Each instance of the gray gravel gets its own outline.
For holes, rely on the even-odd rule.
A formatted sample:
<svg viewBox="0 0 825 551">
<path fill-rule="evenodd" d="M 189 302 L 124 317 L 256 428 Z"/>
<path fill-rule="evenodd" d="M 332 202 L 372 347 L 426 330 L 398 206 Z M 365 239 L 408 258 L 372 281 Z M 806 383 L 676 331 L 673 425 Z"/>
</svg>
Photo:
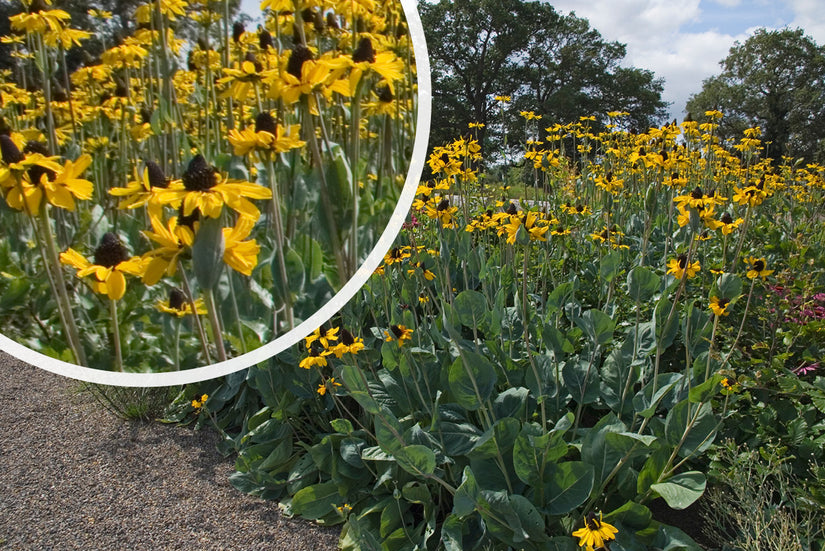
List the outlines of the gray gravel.
<svg viewBox="0 0 825 551">
<path fill-rule="evenodd" d="M 192 550 L 336 550 L 339 530 L 281 516 L 276 504 L 242 494 L 231 487 L 227 479 L 232 470 L 232 459 L 223 458 L 215 449 L 216 436 L 209 431 L 151 423 L 124 421 L 99 407 L 86 395 L 76 393 L 77 382 L 36 368 L 0 353 L 0 510 L 0 549 L 19 550 Z"/>
</svg>

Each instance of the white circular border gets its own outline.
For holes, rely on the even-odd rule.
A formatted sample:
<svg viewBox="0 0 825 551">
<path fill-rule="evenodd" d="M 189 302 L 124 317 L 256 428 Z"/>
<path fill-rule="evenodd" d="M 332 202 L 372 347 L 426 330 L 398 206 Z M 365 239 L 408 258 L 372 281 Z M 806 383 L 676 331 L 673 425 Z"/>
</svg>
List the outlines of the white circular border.
<svg viewBox="0 0 825 551">
<path fill-rule="evenodd" d="M 159 373 L 122 373 L 106 371 L 85 367 L 55 359 L 28 348 L 0 334 L 0 349 L 28 363 L 57 374 L 89 382 L 117 386 L 144 387 L 155 387 L 187 384 L 220 377 L 243 369 L 266 360 L 300 341 L 327 321 L 347 303 L 367 281 L 381 262 L 385 253 L 391 246 L 402 226 L 411 207 L 424 165 L 429 136 L 431 113 L 431 87 L 429 59 L 422 25 L 416 6 L 416 0 L 400 0 L 404 10 L 413 45 L 416 64 L 418 96 L 418 111 L 413 152 L 405 184 L 395 209 L 384 231 L 365 261 L 345 285 L 325 304 L 306 320 L 289 332 L 255 350 L 232 359 L 202 367 L 183 371 Z"/>
</svg>

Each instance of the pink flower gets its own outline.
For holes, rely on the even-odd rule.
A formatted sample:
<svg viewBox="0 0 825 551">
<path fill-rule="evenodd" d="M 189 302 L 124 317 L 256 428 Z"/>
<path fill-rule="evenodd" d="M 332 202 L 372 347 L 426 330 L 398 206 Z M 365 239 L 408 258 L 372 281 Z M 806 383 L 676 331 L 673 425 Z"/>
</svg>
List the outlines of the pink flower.
<svg viewBox="0 0 825 551">
<path fill-rule="evenodd" d="M 798 376 L 802 376 L 817 370 L 819 366 L 819 362 L 817 362 L 806 366 L 802 366 L 791 371 Z"/>
</svg>

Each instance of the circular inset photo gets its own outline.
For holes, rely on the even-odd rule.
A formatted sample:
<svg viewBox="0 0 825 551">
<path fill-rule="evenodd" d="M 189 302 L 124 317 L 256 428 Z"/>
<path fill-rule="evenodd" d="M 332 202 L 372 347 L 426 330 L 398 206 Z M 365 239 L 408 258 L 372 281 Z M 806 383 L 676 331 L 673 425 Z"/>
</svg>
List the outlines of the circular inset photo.
<svg viewBox="0 0 825 551">
<path fill-rule="evenodd" d="M 10 18 L 11 34 L 3 39 L 7 67 L 0 82 L 0 193 L 0 348 L 38 367 L 91 382 L 132 386 L 178 385 L 224 375 L 264 360 L 306 337 L 346 303 L 377 267 L 408 213 L 424 163 L 430 116 L 430 85 L 425 40 L 414 2 L 294 2 L 228 3 L 222 1 L 145 3 L 116 13 L 60 7 L 33 0 Z"/>
</svg>

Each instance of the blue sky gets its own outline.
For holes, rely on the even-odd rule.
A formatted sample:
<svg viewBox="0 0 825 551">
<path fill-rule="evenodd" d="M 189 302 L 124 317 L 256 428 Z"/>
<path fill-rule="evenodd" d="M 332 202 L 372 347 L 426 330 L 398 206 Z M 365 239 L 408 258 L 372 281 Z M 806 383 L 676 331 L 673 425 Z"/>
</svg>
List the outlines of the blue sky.
<svg viewBox="0 0 825 551">
<path fill-rule="evenodd" d="M 664 99 L 670 103 L 670 118 L 682 119 L 687 98 L 701 89 L 702 80 L 720 72 L 719 62 L 726 57 L 730 48 L 736 41 L 743 42 L 759 27 L 777 29 L 787 26 L 793 28 L 800 27 L 820 45 L 825 44 L 825 2 L 821 0 L 559 0 L 550 2 L 561 12 L 574 11 L 578 16 L 587 18 L 605 38 L 627 44 L 627 61 L 629 65 L 653 70 L 656 75 L 665 79 Z"/>
<path fill-rule="evenodd" d="M 825 0 L 548 0 L 560 12 L 575 12 L 578 16 L 586 18 L 607 39 L 627 44 L 627 64 L 652 70 L 657 76 L 665 79 L 664 100 L 670 102 L 670 118 L 683 118 L 685 104 L 690 95 L 700 91 L 702 80 L 719 72 L 719 62 L 724 59 L 735 41 L 743 42 L 759 27 L 777 29 L 787 26 L 793 28 L 800 27 L 821 45 L 825 45 Z M 242 0 L 242 7 L 250 14 L 259 15 L 259 0 Z"/>
</svg>

